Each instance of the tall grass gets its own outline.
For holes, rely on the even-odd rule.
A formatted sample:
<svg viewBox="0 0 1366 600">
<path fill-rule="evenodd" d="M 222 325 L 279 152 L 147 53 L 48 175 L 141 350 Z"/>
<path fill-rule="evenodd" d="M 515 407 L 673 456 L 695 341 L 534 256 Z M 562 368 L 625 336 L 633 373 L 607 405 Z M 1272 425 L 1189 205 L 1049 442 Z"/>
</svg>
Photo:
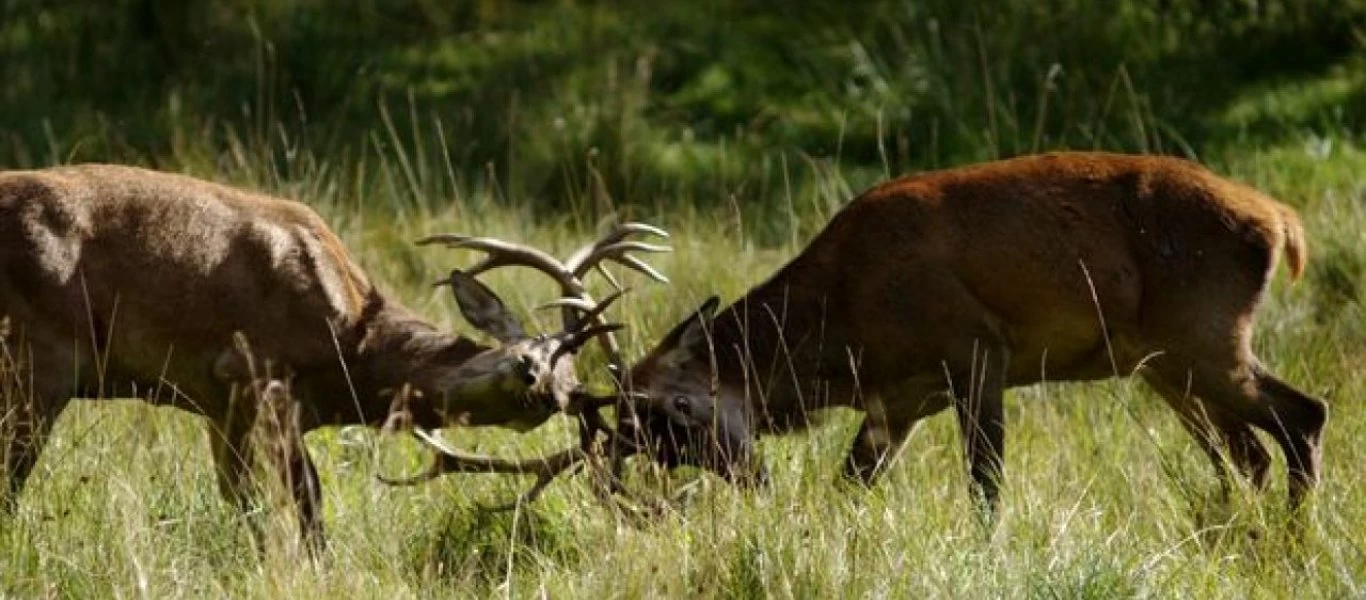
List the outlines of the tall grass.
<svg viewBox="0 0 1366 600">
<path fill-rule="evenodd" d="M 411 443 L 357 428 L 317 432 L 307 439 L 321 470 L 331 546 L 323 560 L 310 564 L 292 544 L 286 510 L 267 511 L 268 552 L 258 558 L 245 527 L 217 494 L 201 420 L 135 402 L 77 402 L 63 415 L 14 516 L 0 521 L 0 594 L 24 597 L 428 597 L 639 597 L 643 596 L 766 597 L 1356 597 L 1366 593 L 1366 491 L 1360 482 L 1366 415 L 1358 399 L 1366 395 L 1366 319 L 1362 302 L 1365 154 L 1341 140 L 1329 148 L 1310 140 L 1216 157 L 1211 162 L 1301 208 L 1312 245 L 1310 276 L 1297 286 L 1276 285 L 1263 313 L 1256 342 L 1262 358 L 1286 379 L 1331 401 L 1324 480 L 1308 509 L 1302 539 L 1284 529 L 1282 461 L 1266 494 L 1236 493 L 1227 503 L 1216 500 L 1216 484 L 1205 460 L 1161 402 L 1131 380 L 1085 385 L 1045 384 L 1009 393 L 1007 480 L 998 526 L 984 530 L 971 510 L 957 433 L 950 417 L 933 417 L 918 431 L 883 484 L 866 493 L 836 483 L 837 467 L 857 424 L 853 412 L 835 410 L 826 424 L 806 434 L 763 440 L 760 452 L 775 474 L 772 489 L 746 494 L 693 471 L 674 475 L 673 483 L 700 476 L 702 489 L 681 514 L 644 527 L 631 527 L 600 507 L 579 477 L 560 482 L 536 504 L 508 514 L 483 514 L 475 505 L 508 497 L 530 482 L 513 476 L 455 475 L 425 487 L 397 490 L 375 484 L 374 473 L 418 469 L 421 455 Z M 222 148 L 185 141 L 165 167 L 309 201 L 324 215 L 378 282 L 440 325 L 465 331 L 449 298 L 425 285 L 435 274 L 472 259 L 451 251 L 415 248 L 409 241 L 435 231 L 462 231 L 522 240 L 562 253 L 589 238 L 604 207 L 534 213 L 527 199 L 505 194 L 496 177 L 472 184 L 453 169 L 439 130 L 385 126 L 352 155 L 330 156 L 273 128 L 254 133 L 225 129 Z M 629 327 L 624 339 L 628 355 L 639 356 L 676 321 L 712 292 L 732 300 L 795 254 L 843 202 L 867 182 L 829 165 L 808 185 L 785 188 L 765 203 L 704 208 L 659 204 L 628 209 L 673 231 L 675 252 L 654 262 L 674 280 L 669 287 L 640 283 L 615 311 Z M 447 432 L 454 443 L 483 452 L 525 455 L 571 443 L 571 427 L 560 420 L 527 435 L 469 428 Z M 555 293 L 552 285 L 531 273 L 491 273 L 488 282 L 541 329 L 555 326 L 544 313 L 529 310 Z"/>
</svg>

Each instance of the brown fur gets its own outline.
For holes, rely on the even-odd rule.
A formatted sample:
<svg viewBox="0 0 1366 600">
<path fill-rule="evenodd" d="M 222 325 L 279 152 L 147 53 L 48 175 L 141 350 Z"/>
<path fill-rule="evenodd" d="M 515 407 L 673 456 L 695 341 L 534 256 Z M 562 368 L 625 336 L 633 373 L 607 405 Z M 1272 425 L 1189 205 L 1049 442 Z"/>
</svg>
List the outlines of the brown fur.
<svg viewBox="0 0 1366 600">
<path fill-rule="evenodd" d="M 1283 248 L 1292 278 L 1301 274 L 1306 258 L 1303 230 L 1294 212 L 1253 189 L 1217 176 L 1193 162 L 1171 158 L 1090 153 L 1064 153 L 1025 157 L 906 177 L 875 186 L 848 204 L 798 257 L 716 317 L 709 337 L 715 349 L 720 389 L 713 412 L 726 415 L 727 405 L 743 404 L 760 426 L 778 429 L 801 423 L 807 410 L 843 404 L 868 411 L 847 462 L 848 475 L 870 483 L 918 420 L 953 404 L 959 414 L 974 478 L 990 500 L 995 498 L 1003 451 L 1001 392 L 1007 387 L 1043 381 L 1090 380 L 1141 372 L 1178 412 L 1219 466 L 1218 445 L 1230 445 L 1234 462 L 1259 483 L 1270 460 L 1249 425 L 1271 432 L 1290 459 L 1292 500 L 1296 500 L 1317 478 L 1325 404 L 1280 382 L 1262 368 L 1251 351 L 1253 316 Z M 697 351 L 680 353 L 677 339 L 667 340 L 632 371 L 635 384 L 653 397 L 647 410 L 670 412 L 661 402 L 684 393 L 704 397 L 708 366 Z"/>
<path fill-rule="evenodd" d="M 455 383 L 485 375 L 460 368 L 491 369 L 498 358 L 486 347 L 436 329 L 379 291 L 317 214 L 302 204 L 181 176 L 121 166 L 85 165 L 0 173 L 0 318 L 12 320 L 7 347 L 17 352 L 33 385 L 21 398 L 6 398 L 4 418 L 11 436 L 4 450 L 8 483 L 3 500 L 14 502 L 39 454 L 46 433 L 71 396 L 98 398 L 137 396 L 204 415 L 213 423 L 212 444 L 224 495 L 245 504 L 249 428 L 259 410 L 231 336 L 243 332 L 257 358 L 288 369 L 302 431 L 329 424 L 378 424 L 385 418 L 392 398 L 384 393 L 409 382 L 433 404 Z M 466 424 L 502 424 L 548 418 L 548 408 L 492 385 L 485 404 L 454 408 Z M 307 476 L 294 479 L 304 534 L 321 533 L 316 475 L 307 453 L 302 451 L 284 471 Z M 417 417 L 427 426 L 441 426 L 431 405 Z M 572 380 L 570 361 L 560 362 L 557 375 Z"/>
</svg>

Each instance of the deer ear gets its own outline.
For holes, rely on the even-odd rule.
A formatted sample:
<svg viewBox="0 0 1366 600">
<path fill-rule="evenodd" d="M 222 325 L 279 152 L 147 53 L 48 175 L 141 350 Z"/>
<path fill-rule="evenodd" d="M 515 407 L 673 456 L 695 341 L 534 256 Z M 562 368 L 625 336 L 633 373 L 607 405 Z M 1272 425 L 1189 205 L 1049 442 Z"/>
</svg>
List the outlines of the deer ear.
<svg viewBox="0 0 1366 600">
<path fill-rule="evenodd" d="M 461 312 L 464 317 L 471 325 L 504 343 L 527 337 L 520 322 L 506 307 L 502 301 L 493 291 L 473 277 L 455 268 L 451 272 L 449 280 L 441 283 L 449 283 Z"/>
<path fill-rule="evenodd" d="M 674 328 L 661 343 L 659 360 L 666 366 L 673 368 L 680 367 L 694 360 L 707 357 L 710 350 L 709 340 L 715 312 L 720 299 L 713 295 L 703 303 L 694 314 Z"/>
</svg>

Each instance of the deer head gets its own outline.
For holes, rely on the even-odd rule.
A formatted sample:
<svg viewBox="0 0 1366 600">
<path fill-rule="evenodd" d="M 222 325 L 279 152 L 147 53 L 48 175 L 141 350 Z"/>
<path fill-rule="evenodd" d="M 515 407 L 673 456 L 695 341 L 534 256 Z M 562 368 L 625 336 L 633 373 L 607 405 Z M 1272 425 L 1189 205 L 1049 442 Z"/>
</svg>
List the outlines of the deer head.
<svg viewBox="0 0 1366 600">
<path fill-rule="evenodd" d="M 439 453 L 428 469 L 418 476 L 398 479 L 379 478 L 390 485 L 411 485 L 452 472 L 507 472 L 539 474 L 538 483 L 517 501 L 533 500 L 558 474 L 580 463 L 597 449 L 597 433 L 608 433 L 613 455 L 634 452 L 632 443 L 606 424 L 597 410 L 617 402 L 618 394 L 590 394 L 575 377 L 570 357 L 594 337 L 602 342 L 614 380 L 624 373 L 621 351 L 613 333 L 622 326 L 605 322 L 602 314 L 625 291 L 602 265 L 608 260 L 640 272 L 654 280 L 667 283 L 668 279 L 630 252 L 667 252 L 670 248 L 627 239 L 635 233 L 667 237 L 663 230 L 635 222 L 614 226 L 607 234 L 561 261 L 537 249 L 492 238 L 445 234 L 424 238 L 419 244 L 439 243 L 454 248 L 478 250 L 488 254 L 483 261 L 463 272 L 454 271 L 450 279 L 440 283 L 451 285 L 463 314 L 472 324 L 501 341 L 504 345 L 481 353 L 445 375 L 435 388 L 444 390 L 448 401 L 423 403 L 440 413 L 439 418 L 417 419 L 411 412 L 411 389 L 397 397 L 390 421 L 414 420 L 416 436 Z M 527 420 L 526 414 L 546 417 L 559 411 L 580 417 L 580 446 L 546 457 L 517 462 L 466 454 L 450 447 L 422 428 L 428 422 L 482 424 L 458 413 L 465 411 L 493 420 L 507 416 L 489 405 L 504 402 L 509 391 L 520 391 L 529 402 L 539 403 L 545 411 L 528 413 L 525 407 L 513 407 L 519 417 L 499 421 L 510 426 L 534 426 L 545 418 Z M 495 295 L 472 277 L 477 274 L 505 266 L 530 267 L 547 274 L 560 283 L 563 297 L 542 308 L 560 308 L 564 324 L 562 332 L 552 335 L 528 336 Z M 582 278 L 595 267 L 618 291 L 599 303 L 590 297 Z"/>
<path fill-rule="evenodd" d="M 620 325 L 577 320 L 567 321 L 563 330 L 552 334 L 529 334 L 518 319 L 491 290 L 464 271 L 453 270 L 447 279 L 436 284 L 451 287 L 462 314 L 470 324 L 493 338 L 500 344 L 453 365 L 438 361 L 414 374 L 413 388 L 404 393 L 406 408 L 417 423 L 429 428 L 445 425 L 496 425 L 526 432 L 570 406 L 574 392 L 582 388 L 574 368 L 573 355 L 596 336 L 619 329 Z M 599 314 L 610 305 L 614 297 L 599 306 Z"/>
<path fill-rule="evenodd" d="M 722 386 L 716 372 L 716 352 L 710 333 L 719 298 L 713 296 L 663 338 L 654 349 L 635 365 L 631 373 L 630 411 L 636 418 L 619 423 L 623 434 L 639 441 L 639 448 L 664 467 L 695 466 L 715 472 L 730 481 L 746 485 L 764 484 L 768 477 L 754 455 L 755 432 L 743 398 L 744 391 Z"/>
</svg>

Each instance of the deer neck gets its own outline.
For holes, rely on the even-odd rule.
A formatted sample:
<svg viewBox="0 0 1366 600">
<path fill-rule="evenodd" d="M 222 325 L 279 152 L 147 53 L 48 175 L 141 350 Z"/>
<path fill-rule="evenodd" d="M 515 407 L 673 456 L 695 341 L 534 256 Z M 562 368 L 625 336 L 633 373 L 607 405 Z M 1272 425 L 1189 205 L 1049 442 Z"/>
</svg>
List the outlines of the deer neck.
<svg viewBox="0 0 1366 600">
<path fill-rule="evenodd" d="M 358 327 L 359 339 L 354 348 L 354 357 L 346 362 L 355 366 L 351 376 L 355 392 L 355 400 L 363 422 L 378 423 L 387 415 L 396 392 L 406 384 L 423 393 L 430 393 L 434 381 L 451 368 L 487 349 L 466 338 L 440 330 L 404 306 L 380 298 L 374 310 L 368 310 Z"/>
<path fill-rule="evenodd" d="M 714 319 L 713 341 L 716 352 L 718 383 L 725 389 L 741 391 L 760 423 L 779 430 L 800 427 L 805 421 L 805 410 L 849 403 L 848 394 L 839 384 L 848 370 L 847 336 L 828 299 L 829 283 L 789 267 L 730 306 Z"/>
</svg>

